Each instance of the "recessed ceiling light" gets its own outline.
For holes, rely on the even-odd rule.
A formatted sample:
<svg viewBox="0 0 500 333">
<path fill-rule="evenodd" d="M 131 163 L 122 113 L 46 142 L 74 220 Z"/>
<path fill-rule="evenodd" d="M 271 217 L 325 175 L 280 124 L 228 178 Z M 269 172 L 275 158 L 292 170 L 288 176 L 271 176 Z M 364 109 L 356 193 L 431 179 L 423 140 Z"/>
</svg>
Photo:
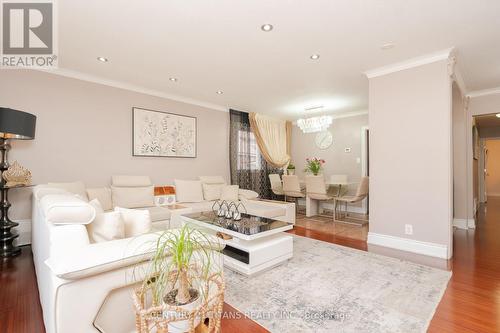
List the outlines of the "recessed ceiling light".
<svg viewBox="0 0 500 333">
<path fill-rule="evenodd" d="M 261 26 L 261 30 L 267 32 L 269 32 L 273 30 L 273 25 L 269 24 L 265 24 Z"/>
<path fill-rule="evenodd" d="M 318 54 L 314 54 L 310 56 L 310 59 L 315 60 L 319 59 L 320 57 L 320 55 Z"/>
<path fill-rule="evenodd" d="M 104 57 L 97 57 L 97 60 L 101 62 L 108 62 L 108 59 Z"/>
<path fill-rule="evenodd" d="M 498 118 L 500 118 L 500 113 L 497 113 L 496 116 Z"/>
<path fill-rule="evenodd" d="M 395 44 L 391 42 L 383 44 L 380 48 L 383 50 L 387 50 L 391 49 L 395 47 Z"/>
<path fill-rule="evenodd" d="M 219 90 L 216 92 L 216 93 L 220 95 L 223 94 L 223 91 Z"/>
<path fill-rule="evenodd" d="M 178 79 L 174 77 L 170 77 L 169 80 L 173 82 L 177 82 L 178 80 Z"/>
</svg>

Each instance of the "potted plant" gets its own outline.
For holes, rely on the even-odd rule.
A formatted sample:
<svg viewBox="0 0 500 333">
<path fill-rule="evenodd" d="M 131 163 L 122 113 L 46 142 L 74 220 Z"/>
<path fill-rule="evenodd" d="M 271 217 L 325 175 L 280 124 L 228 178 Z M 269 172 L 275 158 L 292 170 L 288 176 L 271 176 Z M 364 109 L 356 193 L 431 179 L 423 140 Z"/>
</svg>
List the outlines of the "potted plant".
<svg viewBox="0 0 500 333">
<path fill-rule="evenodd" d="M 315 158 L 307 158 L 306 161 L 306 167 L 304 170 L 305 172 L 312 173 L 315 177 L 319 174 L 321 170 L 323 165 L 325 164 L 325 160 L 314 157 Z"/>
<path fill-rule="evenodd" d="M 204 283 L 210 274 L 222 270 L 220 263 L 215 259 L 214 252 L 219 251 L 219 245 L 209 239 L 203 232 L 188 225 L 184 225 L 181 229 L 166 230 L 158 239 L 152 258 L 142 286 L 142 290 L 150 290 L 152 306 L 166 305 L 171 308 L 176 306 L 176 310 L 168 310 L 162 314 L 164 318 L 172 318 L 177 320 L 169 323 L 168 328 L 169 332 L 187 332 L 190 328 L 189 316 L 192 311 L 200 307 L 209 297 L 209 285 Z M 194 327 L 199 324 L 201 318 L 195 316 Z"/>
<path fill-rule="evenodd" d="M 294 175 L 295 173 L 295 166 L 291 161 L 287 167 L 287 174 L 290 175 Z"/>
</svg>

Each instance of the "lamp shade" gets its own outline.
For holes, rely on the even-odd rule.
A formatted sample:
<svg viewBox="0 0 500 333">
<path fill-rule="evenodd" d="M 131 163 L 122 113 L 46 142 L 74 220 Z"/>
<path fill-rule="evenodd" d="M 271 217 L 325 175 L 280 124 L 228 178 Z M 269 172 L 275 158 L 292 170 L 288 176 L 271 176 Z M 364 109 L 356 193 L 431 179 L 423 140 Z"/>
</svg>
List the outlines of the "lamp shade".
<svg viewBox="0 0 500 333">
<path fill-rule="evenodd" d="M 29 113 L 8 108 L 0 107 L 0 138 L 7 139 L 18 139 L 27 140 L 34 139 L 35 135 L 36 117 L 35 115 Z"/>
</svg>

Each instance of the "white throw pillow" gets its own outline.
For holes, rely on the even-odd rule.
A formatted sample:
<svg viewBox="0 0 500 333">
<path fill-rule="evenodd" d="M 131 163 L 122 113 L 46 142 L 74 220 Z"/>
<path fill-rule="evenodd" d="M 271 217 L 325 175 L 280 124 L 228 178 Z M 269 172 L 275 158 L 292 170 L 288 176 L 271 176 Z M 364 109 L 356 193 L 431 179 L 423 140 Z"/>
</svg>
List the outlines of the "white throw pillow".
<svg viewBox="0 0 500 333">
<path fill-rule="evenodd" d="M 103 187 L 99 188 L 89 188 L 86 190 L 88 197 L 89 201 L 92 201 L 94 199 L 98 199 L 100 204 L 101 204 L 104 211 L 108 211 L 113 209 L 111 190 L 111 189 L 106 187 Z"/>
<path fill-rule="evenodd" d="M 50 194 L 44 196 L 40 201 L 40 206 L 47 221 L 54 224 L 89 224 L 94 220 L 96 213 L 95 208 L 88 203 L 73 194 Z"/>
<path fill-rule="evenodd" d="M 125 238 L 125 225 L 124 221 L 120 212 L 116 211 L 109 212 L 104 212 L 96 215 L 96 217 L 91 224 L 87 225 L 87 229 L 89 236 L 90 240 L 95 243 L 108 241 Z"/>
<path fill-rule="evenodd" d="M 138 208 L 154 206 L 154 186 L 140 187 L 119 187 L 111 186 L 112 196 L 112 200 L 115 207 L 134 208 Z"/>
<path fill-rule="evenodd" d="M 259 194 L 257 192 L 250 190 L 243 189 L 239 189 L 239 199 L 242 200 L 250 200 L 258 198 Z"/>
<path fill-rule="evenodd" d="M 49 187 L 61 189 L 66 190 L 66 191 L 77 195 L 81 197 L 81 199 L 88 201 L 87 192 L 86 194 L 85 184 L 81 181 L 76 181 L 76 182 L 54 183 L 49 183 L 47 184 Z"/>
<path fill-rule="evenodd" d="M 226 185 L 222 184 L 213 184 L 203 183 L 202 186 L 204 199 L 208 201 L 216 200 L 220 199 L 221 195 L 222 188 Z"/>
<path fill-rule="evenodd" d="M 227 185 L 222 187 L 220 200 L 233 201 L 238 201 L 239 197 L 238 198 L 239 190 L 239 186 L 237 185 Z"/>
<path fill-rule="evenodd" d="M 201 181 L 189 180 L 180 180 L 176 179 L 175 182 L 176 193 L 176 197 L 178 202 L 199 202 L 203 201 L 203 193 L 202 188 Z"/>
<path fill-rule="evenodd" d="M 115 207 L 115 211 L 120 212 L 125 226 L 125 237 L 133 237 L 141 235 L 150 232 L 152 228 L 152 222 L 149 210 L 130 209 L 119 207 Z"/>
</svg>

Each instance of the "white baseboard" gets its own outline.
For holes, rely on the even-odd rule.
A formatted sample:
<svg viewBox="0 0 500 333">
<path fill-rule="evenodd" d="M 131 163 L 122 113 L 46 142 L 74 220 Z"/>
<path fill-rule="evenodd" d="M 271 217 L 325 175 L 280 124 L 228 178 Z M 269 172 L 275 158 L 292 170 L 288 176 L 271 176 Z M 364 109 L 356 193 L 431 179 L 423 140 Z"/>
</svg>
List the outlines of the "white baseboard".
<svg viewBox="0 0 500 333">
<path fill-rule="evenodd" d="M 368 244 L 371 244 L 395 249 L 419 254 L 445 259 L 449 259 L 448 246 L 440 244 L 433 243 L 398 237 L 387 235 L 380 234 L 369 232 L 368 235 Z"/>
<path fill-rule="evenodd" d="M 458 228 L 461 229 L 474 229 L 475 227 L 475 220 L 474 218 L 468 219 L 462 219 L 454 218 L 453 221 L 453 226 Z"/>
<path fill-rule="evenodd" d="M 31 219 L 25 219 L 21 220 L 13 220 L 13 222 L 19 223 L 19 226 L 14 229 L 19 235 L 19 237 L 15 240 L 15 244 L 18 246 L 26 245 L 31 244 Z"/>
</svg>

